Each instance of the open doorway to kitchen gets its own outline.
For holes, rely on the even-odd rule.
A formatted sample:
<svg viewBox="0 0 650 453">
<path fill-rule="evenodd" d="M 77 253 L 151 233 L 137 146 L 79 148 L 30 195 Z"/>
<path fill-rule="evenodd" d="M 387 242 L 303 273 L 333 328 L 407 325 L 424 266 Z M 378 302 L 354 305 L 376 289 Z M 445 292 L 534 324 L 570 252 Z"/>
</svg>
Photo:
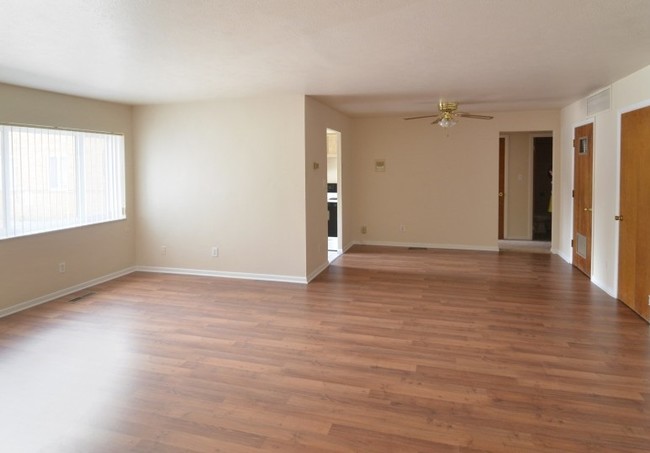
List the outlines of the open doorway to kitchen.
<svg viewBox="0 0 650 453">
<path fill-rule="evenodd" d="M 326 129 L 327 147 L 327 194 L 328 216 L 328 260 L 331 262 L 339 256 L 342 252 L 341 224 L 342 226 L 340 195 L 341 188 L 340 179 L 341 133 L 335 130 Z"/>
</svg>

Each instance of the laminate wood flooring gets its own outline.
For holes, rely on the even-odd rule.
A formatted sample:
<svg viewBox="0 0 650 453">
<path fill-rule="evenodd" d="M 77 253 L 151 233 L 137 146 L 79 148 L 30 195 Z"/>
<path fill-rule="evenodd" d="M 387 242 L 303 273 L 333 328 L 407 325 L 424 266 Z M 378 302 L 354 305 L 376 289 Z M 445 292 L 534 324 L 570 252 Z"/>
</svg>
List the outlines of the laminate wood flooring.
<svg viewBox="0 0 650 453">
<path fill-rule="evenodd" d="M 337 260 L 309 285 L 145 273 L 136 273 L 93 287 L 93 293 L 72 303 L 68 297 L 0 319 L 0 451 L 7 452 L 405 452 L 650 452 L 650 327 L 632 311 L 594 286 L 585 276 L 555 255 L 406 249 L 357 246 Z"/>
</svg>

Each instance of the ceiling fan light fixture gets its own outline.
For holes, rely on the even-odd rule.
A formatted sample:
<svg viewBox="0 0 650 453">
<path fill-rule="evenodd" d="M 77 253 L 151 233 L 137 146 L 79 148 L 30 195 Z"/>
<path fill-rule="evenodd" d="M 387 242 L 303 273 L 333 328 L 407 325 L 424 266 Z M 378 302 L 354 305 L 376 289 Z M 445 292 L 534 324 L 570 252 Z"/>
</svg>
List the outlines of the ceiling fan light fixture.
<svg viewBox="0 0 650 453">
<path fill-rule="evenodd" d="M 439 113 L 437 114 L 424 115 L 405 118 L 405 120 L 414 120 L 428 118 L 433 118 L 432 124 L 437 124 L 446 129 L 454 126 L 457 122 L 457 118 L 469 118 L 474 119 L 489 120 L 493 118 L 492 116 L 484 115 L 480 115 L 464 112 L 457 111 L 458 103 L 454 102 L 442 101 L 439 102 Z"/>
<path fill-rule="evenodd" d="M 445 115 L 438 123 L 441 127 L 445 128 L 449 128 L 454 126 L 457 122 L 453 119 L 454 118 L 449 116 L 449 117 Z"/>
</svg>

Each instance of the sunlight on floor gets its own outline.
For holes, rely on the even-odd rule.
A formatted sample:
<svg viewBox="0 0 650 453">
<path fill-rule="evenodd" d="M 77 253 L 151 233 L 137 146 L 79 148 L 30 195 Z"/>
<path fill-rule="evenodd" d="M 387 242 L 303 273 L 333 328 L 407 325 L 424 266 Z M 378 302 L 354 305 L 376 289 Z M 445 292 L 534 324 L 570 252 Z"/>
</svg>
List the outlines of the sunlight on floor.
<svg viewBox="0 0 650 453">
<path fill-rule="evenodd" d="M 78 331 L 75 336 L 69 331 L 56 330 L 41 332 L 25 342 L 26 348 L 4 354 L 0 367 L 0 387 L 5 389 L 0 407 L 0 422 L 2 434 L 2 451 L 39 451 L 75 436 L 76 426 L 95 417 L 101 417 L 102 408 L 111 401 L 111 397 L 122 391 L 123 378 L 118 371 L 129 359 L 127 343 L 118 332 L 103 329 Z"/>
<path fill-rule="evenodd" d="M 328 237 L 328 260 L 331 264 L 336 258 L 342 254 L 340 250 L 338 250 L 338 238 L 336 237 Z"/>
</svg>

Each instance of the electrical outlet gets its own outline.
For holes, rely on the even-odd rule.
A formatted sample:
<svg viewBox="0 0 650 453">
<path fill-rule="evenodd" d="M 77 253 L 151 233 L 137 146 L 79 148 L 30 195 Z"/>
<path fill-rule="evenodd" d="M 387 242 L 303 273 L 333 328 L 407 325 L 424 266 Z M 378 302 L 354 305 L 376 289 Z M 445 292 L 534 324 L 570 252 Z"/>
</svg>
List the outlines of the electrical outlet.
<svg viewBox="0 0 650 453">
<path fill-rule="evenodd" d="M 218 257 L 219 255 L 219 250 L 217 246 L 213 246 L 211 249 L 211 256 L 214 257 Z"/>
<path fill-rule="evenodd" d="M 163 245 L 161 248 L 161 255 L 166 255 L 167 251 L 167 246 Z"/>
<path fill-rule="evenodd" d="M 367 234 L 367 228 L 365 225 L 361 227 L 361 234 Z"/>
<path fill-rule="evenodd" d="M 61 273 L 65 273 L 66 271 L 66 263 L 64 262 L 60 262 L 58 265 L 58 272 Z"/>
<path fill-rule="evenodd" d="M 403 224 L 399 226 L 399 231 L 402 232 L 406 232 L 407 228 L 406 229 L 406 225 L 403 225 Z"/>
</svg>

